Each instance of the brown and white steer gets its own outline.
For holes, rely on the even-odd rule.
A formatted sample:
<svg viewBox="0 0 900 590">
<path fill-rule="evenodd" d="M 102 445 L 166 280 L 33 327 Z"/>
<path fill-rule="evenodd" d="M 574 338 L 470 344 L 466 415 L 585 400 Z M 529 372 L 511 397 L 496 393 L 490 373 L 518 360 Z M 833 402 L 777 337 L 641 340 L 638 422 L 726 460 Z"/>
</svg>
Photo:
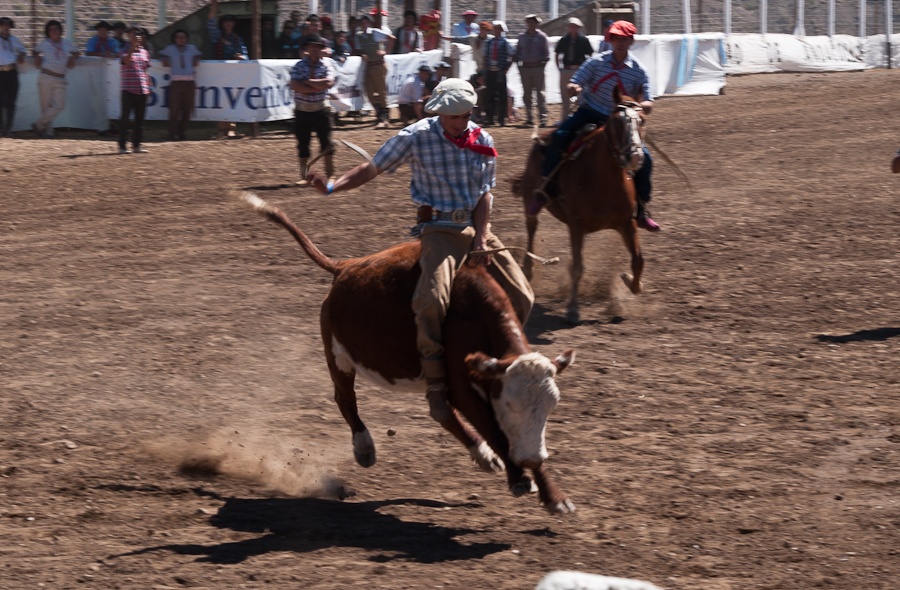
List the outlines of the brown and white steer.
<svg viewBox="0 0 900 590">
<path fill-rule="evenodd" d="M 542 505 L 553 513 L 573 512 L 574 506 L 549 475 L 544 463 L 548 456 L 545 444 L 546 420 L 560 398 L 554 377 L 574 360 L 574 351 L 568 350 L 553 361 L 531 349 L 506 293 L 483 267 L 465 265 L 458 272 L 451 293 L 451 303 L 444 325 L 445 362 L 447 366 L 450 410 L 432 416 L 466 447 L 477 464 L 488 472 L 506 468 L 510 491 L 518 497 L 532 490 L 532 480 L 523 472 L 526 468 L 532 471 Z M 335 261 L 325 256 L 283 211 L 246 192 L 242 197 L 260 213 L 289 230 L 315 264 L 334 275 L 333 285 L 323 304 L 320 317 L 326 360 L 335 388 L 335 400 L 351 430 L 355 460 L 363 467 L 373 466 L 377 459 L 373 439 L 358 413 L 354 383 L 357 373 L 386 388 L 416 392 L 425 390 L 416 342 L 416 327 L 410 301 L 419 275 L 419 242 L 407 242 L 363 258 Z M 459 419 L 461 413 L 469 424 Z"/>
</svg>

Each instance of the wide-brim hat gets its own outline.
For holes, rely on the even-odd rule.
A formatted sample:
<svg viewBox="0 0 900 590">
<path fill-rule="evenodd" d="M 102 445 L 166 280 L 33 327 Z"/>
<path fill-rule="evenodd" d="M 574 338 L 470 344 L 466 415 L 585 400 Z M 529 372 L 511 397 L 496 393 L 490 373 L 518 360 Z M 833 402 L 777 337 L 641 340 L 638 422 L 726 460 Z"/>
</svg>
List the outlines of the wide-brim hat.
<svg viewBox="0 0 900 590">
<path fill-rule="evenodd" d="M 0 25 L 7 25 L 11 28 L 15 28 L 15 25 L 14 20 L 8 17 L 0 17 Z"/>
<path fill-rule="evenodd" d="M 379 13 L 378 12 L 377 8 L 373 7 L 374 8 L 370 9 L 368 14 L 372 16 L 374 16 Z M 381 9 L 381 16 L 388 16 L 388 11 L 384 9 Z"/>
<path fill-rule="evenodd" d="M 469 9 L 471 10 L 467 10 L 462 13 L 462 16 L 478 16 L 479 14 L 477 11 L 473 10 Z"/>
<path fill-rule="evenodd" d="M 576 17 L 572 17 L 568 19 L 568 24 L 573 24 L 579 27 L 584 27 L 583 22 L 578 18 Z"/>
<path fill-rule="evenodd" d="M 428 64 L 423 64 L 419 66 L 418 70 L 419 72 L 426 71 L 430 73 L 434 71 L 433 70 Z"/>
<path fill-rule="evenodd" d="M 610 37 L 614 35 L 622 37 L 634 37 L 637 31 L 636 27 L 633 23 L 623 20 L 619 20 L 610 25 L 605 34 L 605 40 L 610 42 Z"/>
<path fill-rule="evenodd" d="M 467 114 L 473 110 L 477 103 L 478 97 L 473 87 L 468 81 L 457 78 L 448 78 L 437 85 L 434 89 L 431 97 L 424 107 L 424 111 L 440 115 L 449 115 L 454 116 Z"/>
<path fill-rule="evenodd" d="M 492 21 L 492 26 L 500 26 L 503 32 L 507 32 L 509 30 L 508 29 L 504 21 L 499 20 L 496 20 Z"/>
<path fill-rule="evenodd" d="M 524 17 L 525 22 L 526 21 L 531 20 L 535 20 L 538 24 L 542 24 L 542 20 L 538 15 L 534 14 L 529 14 Z"/>
</svg>

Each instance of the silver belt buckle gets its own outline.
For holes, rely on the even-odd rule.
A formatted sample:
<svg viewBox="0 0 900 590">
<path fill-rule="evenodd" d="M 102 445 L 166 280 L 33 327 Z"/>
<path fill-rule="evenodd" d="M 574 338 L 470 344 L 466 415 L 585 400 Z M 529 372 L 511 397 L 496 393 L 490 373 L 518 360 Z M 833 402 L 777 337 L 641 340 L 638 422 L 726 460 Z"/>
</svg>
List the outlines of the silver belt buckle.
<svg viewBox="0 0 900 590">
<path fill-rule="evenodd" d="M 463 223 L 468 221 L 468 212 L 465 210 L 454 210 L 450 216 L 451 221 L 455 223 Z"/>
</svg>

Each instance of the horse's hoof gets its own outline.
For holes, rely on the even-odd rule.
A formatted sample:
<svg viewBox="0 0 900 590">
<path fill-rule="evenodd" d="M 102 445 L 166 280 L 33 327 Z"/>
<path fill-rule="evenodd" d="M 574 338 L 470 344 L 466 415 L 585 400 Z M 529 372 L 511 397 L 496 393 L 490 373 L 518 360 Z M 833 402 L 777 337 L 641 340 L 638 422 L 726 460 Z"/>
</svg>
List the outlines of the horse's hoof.
<svg viewBox="0 0 900 590">
<path fill-rule="evenodd" d="M 528 475 L 523 475 L 521 479 L 514 484 L 510 485 L 510 492 L 515 497 L 520 497 L 530 493 L 537 493 L 537 487 L 534 481 Z"/>
<path fill-rule="evenodd" d="M 469 448 L 470 455 L 476 464 L 485 472 L 492 473 L 501 472 L 505 470 L 505 465 L 502 459 L 497 455 L 493 451 L 486 442 L 482 441 L 479 445 Z"/>
<path fill-rule="evenodd" d="M 624 283 L 629 289 L 632 293 L 636 295 L 642 292 L 642 283 L 639 281 L 635 281 L 631 274 L 626 273 L 622 273 L 621 278 Z"/>
<path fill-rule="evenodd" d="M 549 502 L 543 506 L 552 514 L 569 514 L 575 512 L 576 509 L 574 504 L 567 498 L 556 502 Z"/>
<path fill-rule="evenodd" d="M 376 462 L 376 453 L 374 443 L 368 430 L 353 434 L 353 442 L 354 458 L 359 465 L 367 468 L 373 466 Z"/>
</svg>

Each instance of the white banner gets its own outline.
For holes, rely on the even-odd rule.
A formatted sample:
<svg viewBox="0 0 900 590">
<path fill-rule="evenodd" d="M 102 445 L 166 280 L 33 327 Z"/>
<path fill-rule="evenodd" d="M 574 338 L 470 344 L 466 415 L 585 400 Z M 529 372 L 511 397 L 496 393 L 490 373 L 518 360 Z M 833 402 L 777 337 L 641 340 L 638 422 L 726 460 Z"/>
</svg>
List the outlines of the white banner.
<svg viewBox="0 0 900 590">
<path fill-rule="evenodd" d="M 866 58 L 868 39 L 846 35 L 803 37 L 784 34 L 737 34 L 728 36 L 725 43 L 727 59 L 725 69 L 728 74 L 744 74 L 774 72 L 813 72 L 862 70 L 873 67 Z"/>
</svg>

